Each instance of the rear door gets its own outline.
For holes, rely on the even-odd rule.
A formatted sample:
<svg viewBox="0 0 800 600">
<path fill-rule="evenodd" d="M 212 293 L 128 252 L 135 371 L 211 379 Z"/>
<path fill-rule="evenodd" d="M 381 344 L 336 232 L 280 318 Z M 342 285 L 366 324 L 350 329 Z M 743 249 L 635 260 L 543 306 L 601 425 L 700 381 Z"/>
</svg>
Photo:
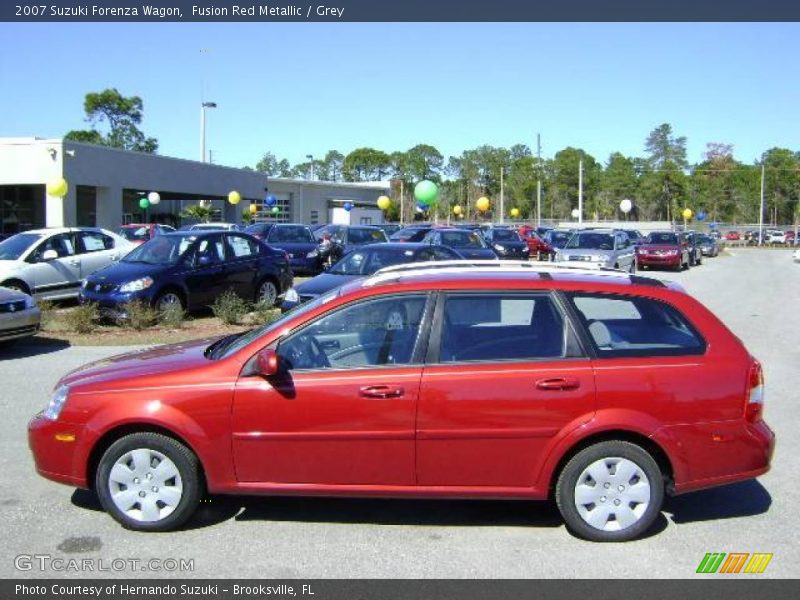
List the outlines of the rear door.
<svg viewBox="0 0 800 600">
<path fill-rule="evenodd" d="M 93 273 L 119 259 L 120 255 L 120 250 L 114 248 L 114 239 L 98 231 L 80 231 L 76 233 L 77 239 L 77 248 L 81 261 L 81 274 L 82 278 L 86 278 Z"/>
<path fill-rule="evenodd" d="M 188 302 L 191 307 L 202 307 L 211 305 L 219 295 L 223 293 L 228 287 L 224 268 L 224 244 L 221 233 L 205 235 L 196 241 L 193 256 L 184 278 L 188 294 Z"/>
<path fill-rule="evenodd" d="M 595 409 L 594 381 L 590 361 L 583 354 L 564 312 L 556 299 L 548 292 L 519 292 L 485 291 L 473 293 L 443 293 L 438 301 L 428 359 L 422 378 L 417 423 L 417 465 L 419 486 L 442 486 L 530 487 L 535 480 L 549 444 L 560 431 L 575 427 L 591 418 Z"/>
<path fill-rule="evenodd" d="M 224 234 L 226 250 L 225 268 L 226 286 L 235 290 L 238 295 L 251 302 L 254 298 L 259 275 L 259 257 L 260 251 L 258 242 L 246 236 L 233 233 Z"/>
</svg>

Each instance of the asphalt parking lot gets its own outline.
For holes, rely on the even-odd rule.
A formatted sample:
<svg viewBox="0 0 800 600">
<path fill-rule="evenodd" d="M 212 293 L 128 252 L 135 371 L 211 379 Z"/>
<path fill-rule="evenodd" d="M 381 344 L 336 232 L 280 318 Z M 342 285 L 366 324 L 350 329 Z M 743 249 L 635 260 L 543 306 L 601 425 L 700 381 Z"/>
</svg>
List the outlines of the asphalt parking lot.
<svg viewBox="0 0 800 600">
<path fill-rule="evenodd" d="M 765 418 L 779 436 L 772 471 L 758 480 L 669 499 L 655 529 L 645 538 L 630 543 L 597 545 L 569 535 L 553 504 L 505 501 L 437 501 L 271 498 L 213 498 L 185 530 L 166 534 L 143 534 L 124 530 L 100 509 L 92 495 L 46 481 L 35 474 L 26 439 L 27 419 L 46 404 L 50 391 L 61 374 L 86 362 L 117 353 L 124 348 L 21 345 L 0 355 L 3 417 L 0 421 L 0 463 L 2 467 L 0 515 L 5 533 L 0 548 L 0 577 L 75 577 L 76 573 L 16 571 L 14 558 L 20 555 L 49 555 L 55 558 L 131 559 L 194 559 L 193 573 L 147 573 L 152 576 L 287 578 L 524 578 L 575 577 L 608 578 L 696 577 L 695 570 L 706 552 L 766 552 L 775 554 L 763 577 L 796 577 L 800 574 L 800 545 L 796 544 L 800 498 L 800 411 L 796 405 L 800 359 L 800 264 L 792 263 L 790 251 L 740 249 L 683 273 L 646 273 L 678 282 L 720 316 L 764 365 L 767 382 Z M 88 577 L 132 575 L 130 571 L 83 574 Z"/>
</svg>

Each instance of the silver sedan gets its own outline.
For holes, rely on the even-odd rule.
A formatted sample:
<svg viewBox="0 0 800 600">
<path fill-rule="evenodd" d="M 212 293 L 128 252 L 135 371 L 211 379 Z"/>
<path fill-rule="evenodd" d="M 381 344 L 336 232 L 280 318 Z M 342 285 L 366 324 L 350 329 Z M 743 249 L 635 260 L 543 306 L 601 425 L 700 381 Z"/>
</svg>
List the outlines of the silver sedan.
<svg viewBox="0 0 800 600">
<path fill-rule="evenodd" d="M 0 344 L 21 338 L 35 335 L 39 331 L 41 316 L 40 311 L 34 298 L 16 290 L 0 287 Z"/>
</svg>

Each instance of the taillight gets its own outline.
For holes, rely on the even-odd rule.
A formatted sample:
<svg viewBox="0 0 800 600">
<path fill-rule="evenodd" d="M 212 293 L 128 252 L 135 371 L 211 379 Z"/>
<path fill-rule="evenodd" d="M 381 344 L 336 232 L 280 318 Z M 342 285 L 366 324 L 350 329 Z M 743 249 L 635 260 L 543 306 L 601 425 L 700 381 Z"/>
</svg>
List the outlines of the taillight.
<svg viewBox="0 0 800 600">
<path fill-rule="evenodd" d="M 764 378 L 761 364 L 755 359 L 750 368 L 748 382 L 748 386 L 747 399 L 745 407 L 745 418 L 750 422 L 756 422 L 762 419 L 764 399 Z"/>
</svg>

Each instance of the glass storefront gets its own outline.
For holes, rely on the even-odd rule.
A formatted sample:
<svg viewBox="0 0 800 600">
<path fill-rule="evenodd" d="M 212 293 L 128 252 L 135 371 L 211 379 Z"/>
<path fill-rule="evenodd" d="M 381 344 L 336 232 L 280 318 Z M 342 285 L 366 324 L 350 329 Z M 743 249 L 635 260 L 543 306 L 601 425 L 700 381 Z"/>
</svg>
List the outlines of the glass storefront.
<svg viewBox="0 0 800 600">
<path fill-rule="evenodd" d="M 32 229 L 45 227 L 45 185 L 0 185 L 0 234 L 9 235 Z"/>
</svg>

